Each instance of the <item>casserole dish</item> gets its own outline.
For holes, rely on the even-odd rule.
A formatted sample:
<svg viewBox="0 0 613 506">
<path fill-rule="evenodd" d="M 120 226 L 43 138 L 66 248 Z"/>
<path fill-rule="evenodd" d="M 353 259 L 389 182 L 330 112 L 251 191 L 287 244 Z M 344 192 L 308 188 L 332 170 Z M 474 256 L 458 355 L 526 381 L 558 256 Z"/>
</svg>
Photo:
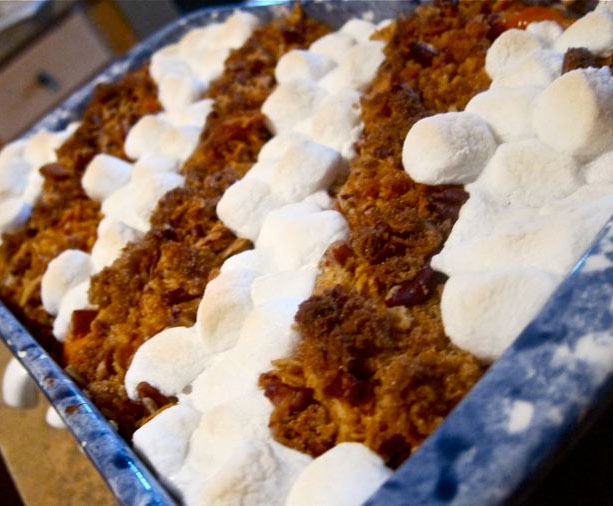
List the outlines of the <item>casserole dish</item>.
<svg viewBox="0 0 613 506">
<path fill-rule="evenodd" d="M 484 380 L 481 389 L 477 388 L 475 391 L 480 392 L 488 388 L 489 382 L 493 381 L 496 386 L 494 390 L 487 390 L 483 398 L 476 397 L 474 393 L 467 399 L 473 399 L 473 407 L 468 409 L 468 419 L 470 423 L 468 427 L 474 427 L 477 419 L 476 414 L 483 418 L 483 431 L 477 431 L 478 441 L 473 444 L 468 434 L 462 434 L 443 439 L 439 446 L 435 446 L 435 456 L 437 451 L 447 454 L 456 459 L 458 463 L 445 463 L 436 470 L 431 470 L 428 475 L 431 479 L 438 475 L 438 480 L 426 487 L 427 482 L 420 477 L 414 478 L 420 482 L 420 488 L 425 494 L 423 501 L 431 502 L 435 499 L 443 501 L 448 501 L 452 499 L 462 503 L 462 497 L 468 497 L 471 502 L 490 502 L 494 500 L 502 500 L 510 495 L 514 485 L 518 484 L 524 476 L 520 474 L 513 474 L 514 467 L 507 462 L 508 472 L 514 477 L 510 479 L 508 475 L 499 476 L 499 482 L 485 487 L 482 480 L 483 464 L 486 463 L 485 469 L 491 468 L 491 464 L 500 465 L 494 459 L 487 464 L 487 460 L 479 453 L 477 445 L 488 441 L 496 443 L 490 450 L 489 455 L 493 459 L 500 454 L 496 451 L 498 440 L 503 441 L 502 435 L 510 432 L 513 437 L 512 444 L 519 442 L 514 448 L 523 448 L 524 452 L 530 454 L 534 445 L 524 438 L 523 433 L 529 426 L 533 435 L 538 433 L 533 425 L 539 423 L 535 407 L 541 401 L 537 391 L 531 397 L 528 392 L 511 388 L 511 395 L 505 398 L 499 394 L 505 391 L 507 379 L 503 372 L 501 378 L 495 374 L 502 374 L 496 371 L 505 371 L 505 360 L 511 360 L 511 364 L 506 371 L 517 371 L 514 360 L 523 360 L 523 348 L 518 344 L 496 365 Z M 353 17 L 368 11 L 373 11 L 376 19 L 384 18 L 394 14 L 393 10 L 408 5 L 397 3 L 379 3 L 371 4 L 364 2 L 352 2 L 345 4 L 307 4 L 307 8 L 313 16 L 327 21 L 334 26 L 339 24 L 349 16 Z M 564 344 L 568 349 L 563 348 L 556 353 L 554 349 L 550 354 L 554 358 L 550 360 L 560 370 L 559 361 L 566 356 L 559 355 L 566 350 L 568 356 L 575 356 L 582 365 L 584 362 L 591 363 L 593 356 L 588 352 L 594 348 L 589 341 L 573 341 L 572 333 L 567 330 L 565 339 L 569 339 L 568 343 L 564 340 Z M 25 347 L 18 348 L 14 343 L 18 339 L 23 337 L 22 333 L 15 331 L 14 323 L 7 317 L 7 325 L 3 333 L 10 336 L 14 333 L 14 338 L 9 337 L 9 345 L 19 352 L 18 355 L 30 369 L 41 385 L 45 386 L 45 377 L 48 383 L 57 383 L 57 380 L 50 382 L 46 374 L 41 375 L 32 369 L 32 360 L 28 353 L 31 348 Z M 203 17 L 199 19 L 200 23 L 204 23 L 207 15 L 215 17 L 216 11 L 207 11 L 190 17 L 170 27 L 156 36 L 155 40 L 160 44 L 164 41 L 170 41 L 188 27 L 198 24 L 198 15 Z M 76 112 L 87 96 L 87 86 L 80 96 L 73 97 L 66 107 L 47 119 L 46 127 L 54 130 L 62 126 L 62 121 L 67 122 L 72 112 Z M 573 425 L 560 423 L 559 419 L 565 420 L 567 415 L 572 418 L 573 410 L 582 408 L 587 405 L 573 399 L 574 404 L 566 409 L 564 404 L 555 407 L 558 417 L 554 420 L 560 430 L 556 433 L 560 436 Z M 420 455 L 427 460 L 429 453 L 433 441 L 437 441 L 436 434 L 410 462 L 399 471 L 397 480 L 403 479 L 408 471 L 410 477 L 411 469 L 425 469 L 425 466 L 411 463 Z M 465 476 L 461 473 L 461 462 L 472 462 L 471 456 L 478 459 L 478 466 L 468 465 L 468 469 L 476 470 L 473 479 L 480 493 L 495 494 L 491 497 L 487 496 L 480 497 L 475 495 L 475 490 L 471 488 L 471 473 L 464 469 Z M 69 424 L 72 413 L 75 409 L 74 405 L 85 406 L 77 410 L 90 412 L 87 403 L 80 404 L 80 400 L 75 403 L 60 403 L 56 406 L 68 420 Z M 497 397 L 505 399 L 502 406 L 496 406 L 492 413 L 496 415 L 492 419 L 489 408 L 483 410 L 482 399 L 494 393 Z M 403 502 L 403 495 L 405 491 L 403 480 L 399 489 L 398 483 L 394 478 L 388 486 L 384 487 L 382 493 L 393 493 L 394 489 L 400 493 L 395 502 Z M 134 51 L 135 61 L 131 64 L 129 58 L 120 62 L 119 69 L 123 63 L 125 69 L 138 62 L 138 58 L 145 58 L 148 51 L 141 46 Z M 537 337 L 540 336 L 544 346 L 561 339 L 564 333 L 556 331 L 555 337 L 550 340 L 542 339 L 543 333 L 536 333 Z M 456 419 L 452 417 L 448 423 L 443 426 L 442 430 L 451 424 L 451 427 L 462 427 L 463 419 Z M 57 394 L 50 394 L 51 399 L 57 401 L 70 397 L 65 390 Z M 493 432 L 491 438 L 486 438 L 481 434 L 486 434 L 489 429 L 493 431 L 498 422 L 499 427 L 505 428 L 506 432 Z M 123 457 L 114 460 L 118 467 L 130 469 L 132 466 L 126 463 Z M 257 10 L 262 17 L 270 16 L 276 9 Z M 539 346 L 536 360 L 541 361 L 548 356 Z M 596 346 L 606 346 L 605 338 L 599 335 L 598 339 L 594 340 Z M 516 463 L 519 469 L 527 469 L 522 458 L 518 458 Z M 419 496 L 414 493 L 414 487 L 410 487 L 412 501 L 419 501 Z M 120 500 L 131 503 L 136 501 L 128 497 L 119 496 Z M 543 460 L 547 456 L 547 451 L 539 451 L 539 458 Z M 600 376 L 596 370 L 596 383 L 603 380 L 601 369 Z M 462 413 L 463 407 L 470 401 L 467 400 L 455 413 Z M 519 355 L 514 358 L 508 359 L 517 348 Z M 91 444 L 91 433 L 90 440 L 84 440 L 86 450 Z M 606 357 L 607 354 L 595 353 L 596 358 Z M 543 444 L 543 440 L 539 439 L 536 443 L 537 447 L 542 450 L 539 445 Z M 138 479 L 146 474 L 133 473 Z M 594 262 L 588 265 L 589 269 L 594 269 Z M 108 457 L 108 452 L 103 452 L 103 459 Z M 109 482 L 113 483 L 111 477 L 105 474 Z M 557 382 L 565 374 L 561 374 L 556 378 Z M 564 328 L 573 328 L 569 322 Z M 458 487 L 458 478 L 461 478 L 461 486 Z M 603 331 L 603 327 L 591 330 Z M 585 403 L 589 403 L 589 395 L 585 399 Z M 509 452 L 503 451 L 503 455 L 508 456 Z M 603 301 L 607 298 L 602 296 L 599 301 Z M 551 388 L 553 384 L 549 383 L 546 388 Z M 509 419 L 513 422 L 508 429 Z M 101 462 L 98 467 L 105 468 Z M 547 372 L 544 364 L 542 371 Z M 568 392 L 568 386 L 562 390 Z M 537 464 L 540 459 L 533 459 Z M 555 307 L 557 312 L 558 306 L 553 302 Z M 112 71 L 109 75 L 105 77 L 112 77 Z M 173 26 L 177 33 L 172 32 Z M 572 321 L 576 324 L 577 317 Z M 598 360 L 596 365 L 602 365 Z M 588 388 L 583 384 L 581 388 Z M 525 339 L 525 334 L 520 340 Z M 531 357 L 528 361 L 535 360 Z M 524 442 L 529 443 L 524 447 Z M 439 462 L 437 457 L 434 462 Z M 517 457 L 521 457 L 521 451 Z M 466 496 L 460 494 L 466 492 Z M 556 319 L 560 316 L 556 314 Z M 579 402 L 579 407 L 575 406 Z M 455 417 L 462 416 L 456 414 Z M 73 426 L 73 430 L 78 431 Z M 579 338 L 578 334 L 574 337 Z"/>
</svg>

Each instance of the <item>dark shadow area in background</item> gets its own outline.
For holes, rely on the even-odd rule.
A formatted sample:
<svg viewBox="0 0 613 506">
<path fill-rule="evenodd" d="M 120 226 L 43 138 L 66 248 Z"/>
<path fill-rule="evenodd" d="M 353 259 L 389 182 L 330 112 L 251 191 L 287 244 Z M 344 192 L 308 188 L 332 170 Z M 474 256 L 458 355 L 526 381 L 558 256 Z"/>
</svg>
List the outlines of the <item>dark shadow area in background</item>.
<svg viewBox="0 0 613 506">
<path fill-rule="evenodd" d="M 173 0 L 178 9 L 183 13 L 189 12 L 205 7 L 210 6 L 214 6 L 235 4 L 244 3 L 240 0 L 228 0 L 224 1 L 216 0 Z"/>
<path fill-rule="evenodd" d="M 613 406 L 610 406 L 583 437 L 562 459 L 526 499 L 515 506 L 613 506 Z"/>
<path fill-rule="evenodd" d="M 14 484 L 6 467 L 3 459 L 0 454 L 0 503 L 4 506 L 23 506 L 23 502 Z"/>
</svg>

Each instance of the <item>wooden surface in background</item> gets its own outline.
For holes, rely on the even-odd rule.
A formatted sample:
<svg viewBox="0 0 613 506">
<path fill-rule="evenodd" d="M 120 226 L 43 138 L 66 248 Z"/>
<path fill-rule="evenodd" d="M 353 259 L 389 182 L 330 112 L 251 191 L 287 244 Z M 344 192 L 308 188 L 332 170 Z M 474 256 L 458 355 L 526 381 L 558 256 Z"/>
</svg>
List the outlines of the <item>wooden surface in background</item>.
<svg viewBox="0 0 613 506">
<path fill-rule="evenodd" d="M 80 506 L 84 505 L 107 506 L 117 504 L 98 473 L 67 430 L 54 429 L 45 423 L 45 414 L 49 404 L 42 394 L 39 394 L 39 401 L 35 409 L 23 410 L 11 408 L 0 401 L 0 450 L 5 463 L 26 506 Z M 4 345 L 0 342 L 0 371 L 2 375 L 11 355 Z M 12 506 L 15 502 L 4 502 L 11 499 L 0 493 L 0 503 L 4 506 Z"/>
</svg>

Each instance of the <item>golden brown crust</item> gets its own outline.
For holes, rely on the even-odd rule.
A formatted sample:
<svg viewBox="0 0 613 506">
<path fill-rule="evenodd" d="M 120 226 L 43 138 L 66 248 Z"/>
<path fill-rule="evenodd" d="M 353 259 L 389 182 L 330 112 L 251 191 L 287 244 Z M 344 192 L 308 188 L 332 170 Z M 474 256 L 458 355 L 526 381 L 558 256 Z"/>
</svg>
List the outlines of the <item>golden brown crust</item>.
<svg viewBox="0 0 613 506">
<path fill-rule="evenodd" d="M 65 359 L 82 379 L 82 384 L 105 414 L 116 421 L 124 434 L 128 435 L 151 414 L 151 409 L 165 405 L 159 399 L 152 404 L 148 395 L 135 404 L 128 400 L 123 383 L 125 373 L 136 350 L 145 340 L 168 327 L 193 325 L 197 308 L 208 280 L 215 276 L 226 258 L 249 247 L 249 241 L 235 237 L 217 218 L 215 209 L 218 201 L 227 187 L 245 174 L 256 160 L 260 148 L 271 137 L 259 108 L 275 86 L 274 69 L 280 56 L 292 48 L 305 47 L 329 31 L 324 25 L 307 17 L 299 8 L 289 16 L 272 22 L 255 32 L 242 48 L 232 52 L 225 65 L 224 74 L 213 83 L 207 95 L 216 100 L 196 149 L 183 168 L 187 184 L 168 193 L 159 203 L 151 219 L 152 227 L 142 240 L 127 246 L 122 255 L 114 264 L 93 278 L 89 297 L 100 309 L 88 332 L 69 335 L 65 348 Z"/>
</svg>

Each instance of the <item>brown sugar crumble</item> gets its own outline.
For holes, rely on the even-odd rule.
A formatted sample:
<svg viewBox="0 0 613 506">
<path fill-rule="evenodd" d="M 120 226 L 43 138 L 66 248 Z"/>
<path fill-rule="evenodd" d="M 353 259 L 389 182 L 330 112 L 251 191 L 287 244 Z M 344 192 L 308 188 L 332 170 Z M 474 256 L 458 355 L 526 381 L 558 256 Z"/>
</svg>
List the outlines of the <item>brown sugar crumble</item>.
<svg viewBox="0 0 613 506">
<path fill-rule="evenodd" d="M 347 180 L 337 194 L 336 205 L 350 226 L 349 240 L 331 245 L 320 263 L 320 275 L 313 295 L 301 304 L 294 322 L 302 338 L 293 355 L 275 361 L 273 370 L 260 376 L 260 384 L 275 407 L 269 422 L 276 441 L 316 457 L 340 442 L 355 441 L 366 444 L 394 468 L 400 465 L 433 431 L 483 374 L 485 367 L 475 357 L 453 345 L 444 332 L 440 312 L 440 300 L 445 277 L 429 268 L 430 258 L 440 250 L 468 195 L 458 186 L 427 186 L 413 182 L 401 165 L 401 151 L 407 132 L 416 121 L 430 114 L 461 110 L 474 95 L 488 88 L 490 81 L 484 70 L 485 54 L 493 39 L 511 23 L 517 27 L 525 18 L 558 19 L 560 11 L 539 7 L 526 9 L 517 2 L 459 2 L 441 2 L 419 7 L 411 17 L 402 17 L 379 35 L 387 41 L 386 58 L 362 100 L 363 133 Z"/>
<path fill-rule="evenodd" d="M 226 258 L 250 247 L 249 240 L 238 238 L 220 222 L 216 215 L 216 205 L 226 189 L 246 173 L 255 162 L 260 149 L 271 137 L 259 108 L 275 87 L 274 69 L 279 58 L 290 49 L 305 47 L 330 31 L 325 25 L 307 17 L 299 7 L 288 16 L 274 21 L 255 31 L 243 47 L 232 52 L 226 61 L 223 75 L 211 85 L 207 95 L 215 101 L 196 149 L 182 170 L 186 178 L 185 185 L 170 192 L 161 199 L 151 219 L 151 229 L 143 239 L 128 245 L 114 264 L 91 279 L 90 299 L 99 309 L 86 328 L 80 326 L 69 335 L 64 346 L 65 361 L 78 376 L 80 383 L 105 415 L 116 422 L 123 435 L 128 436 L 158 410 L 173 401 L 158 394 L 149 385 L 139 389 L 140 402 L 128 400 L 124 385 L 124 377 L 134 353 L 143 342 L 165 328 L 192 325 L 207 282 L 218 274 L 218 269 Z"/>
<path fill-rule="evenodd" d="M 128 74 L 117 83 L 97 85 L 91 101 L 84 111 L 80 125 L 70 138 L 57 150 L 57 162 L 42 167 L 40 171 L 44 178 L 42 192 L 26 225 L 17 232 L 3 235 L 3 241 L 0 247 L 0 296 L 9 308 L 56 359 L 61 358 L 61 345 L 52 334 L 53 317 L 46 312 L 42 306 L 40 291 L 41 279 L 50 261 L 66 249 L 91 250 L 95 241 L 97 227 L 101 217 L 99 203 L 88 198 L 81 185 L 81 179 L 88 164 L 95 155 L 104 153 L 126 159 L 123 147 L 125 138 L 129 130 L 143 115 L 157 112 L 160 108 L 157 98 L 157 89 L 148 72 L 149 67 L 145 66 Z"/>
</svg>

